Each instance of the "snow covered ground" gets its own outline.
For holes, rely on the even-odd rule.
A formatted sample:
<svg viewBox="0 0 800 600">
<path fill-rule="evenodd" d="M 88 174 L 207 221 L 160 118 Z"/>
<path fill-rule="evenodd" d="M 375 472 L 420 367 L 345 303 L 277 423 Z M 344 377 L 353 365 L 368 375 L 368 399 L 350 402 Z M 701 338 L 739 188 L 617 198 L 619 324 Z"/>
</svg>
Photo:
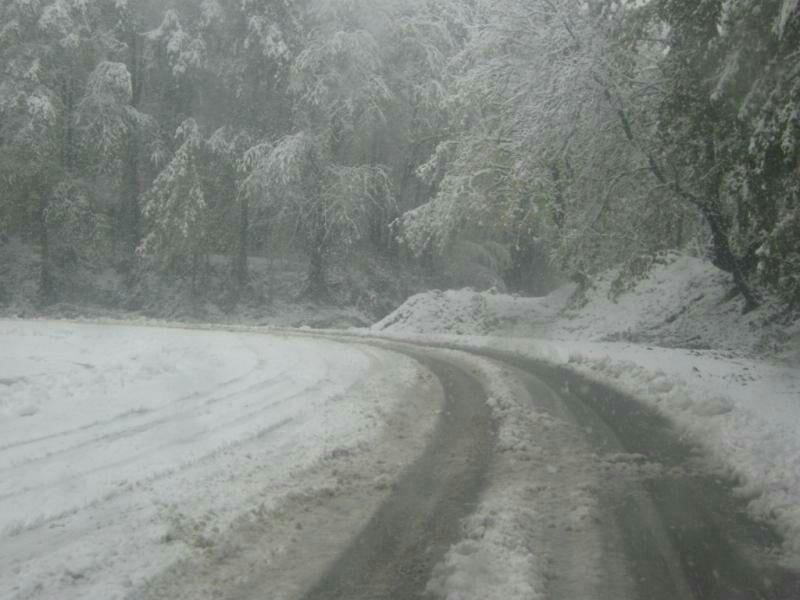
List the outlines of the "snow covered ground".
<svg viewBox="0 0 800 600">
<path fill-rule="evenodd" d="M 771 306 L 742 317 L 740 304 L 727 298 L 729 287 L 726 276 L 707 263 L 690 257 L 670 256 L 624 286 L 616 272 L 600 279 L 579 304 L 569 302 L 576 287 L 567 286 L 545 298 L 521 298 L 467 290 L 429 293 L 416 296 L 363 334 L 471 350 L 490 349 L 508 352 L 557 365 L 613 387 L 649 405 L 671 420 L 686 437 L 706 449 L 718 468 L 736 480 L 754 515 L 775 524 L 786 540 L 786 564 L 800 568 L 800 370 L 797 358 L 798 326 L 771 322 Z M 433 589 L 442 597 L 474 597 L 464 592 L 464 565 L 463 546 L 455 546 L 440 570 Z M 526 510 L 517 502 L 516 517 L 508 512 L 513 503 L 506 503 L 505 520 L 518 521 L 504 532 L 501 518 L 493 535 L 482 534 L 487 539 L 513 539 Z M 462 544 L 473 544 L 468 555 L 488 551 L 499 564 L 511 564 L 506 550 L 499 550 L 493 542 L 477 543 L 467 536 Z M 490 488 L 483 505 L 490 506 L 508 492 Z M 516 560 L 538 560 L 523 548 L 516 555 Z M 526 592 L 496 597 L 536 597 Z M 761 358 L 757 352 L 772 352 L 771 358 Z M 498 391 L 506 399 L 514 396 Z"/>
<path fill-rule="evenodd" d="M 334 495 L 346 484 L 335 474 L 354 462 L 361 477 L 376 479 L 375 490 L 387 490 L 402 468 L 421 449 L 434 421 L 432 407 L 421 405 L 432 396 L 420 389 L 420 367 L 402 356 L 323 341 L 240 333 L 23 321 L 0 321 L 0 599 L 144 597 L 166 570 L 213 555 L 217 563 L 243 544 L 229 534 L 236 528 L 251 531 L 281 505 L 318 493 Z M 374 446 L 397 412 L 407 411 L 412 428 L 389 462 L 373 464 Z M 276 538 L 261 547 L 262 552 L 284 552 L 293 540 Z"/>
</svg>

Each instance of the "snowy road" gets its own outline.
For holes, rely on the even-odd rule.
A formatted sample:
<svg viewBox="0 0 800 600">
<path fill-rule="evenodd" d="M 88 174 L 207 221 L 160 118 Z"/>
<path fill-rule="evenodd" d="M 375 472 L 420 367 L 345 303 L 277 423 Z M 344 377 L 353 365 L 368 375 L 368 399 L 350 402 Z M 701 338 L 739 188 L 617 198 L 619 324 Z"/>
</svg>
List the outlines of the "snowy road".
<svg viewBox="0 0 800 600">
<path fill-rule="evenodd" d="M 498 600 L 553 598 L 637 599 L 764 598 L 783 600 L 800 597 L 799 578 L 778 566 L 780 541 L 775 533 L 750 521 L 722 475 L 708 468 L 700 454 L 659 417 L 636 402 L 540 363 L 485 349 L 481 355 L 374 340 L 364 343 L 318 337 L 0 320 L 0 599 L 54 598 L 195 599 L 206 598 L 300 600 L 436 598 Z"/>
<path fill-rule="evenodd" d="M 393 494 L 379 509 L 364 529 L 303 600 L 370 600 L 381 598 L 403 600 L 421 597 L 429 580 L 431 569 L 460 537 L 459 522 L 473 511 L 485 486 L 495 443 L 490 411 L 479 379 L 462 368 L 417 349 L 410 354 L 428 366 L 444 386 L 446 398 L 441 417 L 430 445 L 396 485 Z"/>
<path fill-rule="evenodd" d="M 705 462 L 705 457 L 664 419 L 636 401 L 548 365 L 504 353 L 484 350 L 472 355 L 441 350 L 433 355 L 462 377 L 462 384 L 446 383 L 455 403 L 475 403 L 474 390 L 483 387 L 493 414 L 493 452 L 480 460 L 464 452 L 465 462 L 486 468 L 477 504 L 455 484 L 449 492 L 450 502 L 441 518 L 427 502 L 399 492 L 392 500 L 428 526 L 422 531 L 391 532 L 397 509 L 389 507 L 387 516 L 378 514 L 369 527 L 345 552 L 307 600 L 350 598 L 381 599 L 439 597 L 450 600 L 538 598 L 651 599 L 655 600 L 746 599 L 792 600 L 800 597 L 800 575 L 781 564 L 781 540 L 777 532 L 748 518 L 745 500 L 735 494 L 734 482 Z M 392 349 L 407 352 L 433 369 L 443 382 L 454 377 L 418 348 L 389 344 Z M 437 469 L 444 480 L 452 474 L 448 465 L 436 464 L 435 452 L 428 452 L 418 460 L 417 470 Z M 459 512 L 470 513 L 458 531 L 446 525 L 447 515 Z M 457 531 L 459 540 L 439 559 L 442 540 Z M 472 427 L 469 434 L 475 446 L 485 449 L 486 443 Z M 412 484 L 417 481 L 414 473 L 407 475 Z"/>
</svg>

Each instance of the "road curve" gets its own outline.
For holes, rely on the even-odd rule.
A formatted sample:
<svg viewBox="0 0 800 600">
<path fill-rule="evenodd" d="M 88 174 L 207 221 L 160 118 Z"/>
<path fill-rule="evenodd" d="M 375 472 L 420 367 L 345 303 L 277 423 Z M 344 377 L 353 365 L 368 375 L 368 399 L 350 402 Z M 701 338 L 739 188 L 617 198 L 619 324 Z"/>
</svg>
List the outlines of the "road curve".
<svg viewBox="0 0 800 600">
<path fill-rule="evenodd" d="M 549 365 L 498 352 L 484 351 L 475 353 L 498 363 L 527 390 L 534 408 L 571 422 L 585 434 L 585 441 L 599 456 L 623 452 L 657 468 L 645 477 L 610 478 L 596 494 L 602 517 L 598 521 L 608 550 L 624 557 L 622 568 L 609 568 L 590 596 L 600 600 L 619 600 L 623 588 L 624 597 L 659 600 L 795 600 L 800 597 L 800 576 L 777 565 L 781 538 L 769 526 L 754 522 L 746 513 L 745 503 L 734 494 L 734 484 L 704 466 L 699 450 L 680 438 L 667 421 L 633 399 Z M 485 394 L 476 378 L 430 350 L 403 344 L 375 342 L 378 346 L 409 354 L 433 370 L 448 391 L 447 408 L 430 447 L 406 474 L 395 493 L 374 516 L 367 527 L 342 554 L 303 600 L 422 598 L 431 570 L 458 536 L 458 519 L 469 514 L 476 504 L 494 452 L 490 415 L 480 406 Z M 567 544 L 555 533 L 538 541 L 573 572 L 580 567 Z M 547 598 L 566 599 L 575 587 L 555 576 L 547 585 Z"/>
</svg>

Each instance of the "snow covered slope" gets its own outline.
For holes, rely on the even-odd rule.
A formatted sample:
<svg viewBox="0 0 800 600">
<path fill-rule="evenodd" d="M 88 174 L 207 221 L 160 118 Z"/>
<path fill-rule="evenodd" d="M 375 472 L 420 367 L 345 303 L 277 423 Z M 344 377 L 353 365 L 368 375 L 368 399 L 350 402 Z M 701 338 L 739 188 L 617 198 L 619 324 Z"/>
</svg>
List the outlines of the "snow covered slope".
<svg viewBox="0 0 800 600">
<path fill-rule="evenodd" d="M 418 395 L 419 366 L 402 357 L 328 342 L 239 333 L 0 320 L 0 598 L 112 599 L 126 597 L 177 562 L 215 551 L 224 557 L 223 541 L 232 523 L 256 508 L 262 516 L 291 494 L 336 493 L 338 479 L 327 472 L 337 466 L 336 459 L 351 461 L 371 452 L 370 445 L 379 437 L 386 418 L 398 405 L 413 407 L 408 394 Z M 425 420 L 417 415 L 409 421 L 426 436 Z M 410 433 L 409 452 L 419 450 Z M 391 483 L 394 472 L 377 475 Z M 409 459 L 400 452 L 393 457 L 400 463 Z M 319 463 L 327 469 L 308 472 Z M 367 466 L 358 470 L 369 477 Z"/>
<path fill-rule="evenodd" d="M 426 292 L 413 296 L 392 313 L 371 327 L 372 332 L 418 334 L 492 335 L 511 333 L 515 335 L 528 335 L 540 330 L 553 321 L 564 307 L 574 290 L 574 286 L 567 286 L 544 298 L 528 298 L 489 292 L 477 292 L 470 289 Z"/>
<path fill-rule="evenodd" d="M 394 312 L 371 327 L 372 332 L 411 334 L 503 335 L 545 337 L 549 339 L 591 341 L 626 341 L 672 347 L 699 349 L 717 349 L 737 352 L 760 353 L 793 348 L 800 339 L 800 323 L 789 326 L 775 319 L 778 308 L 768 303 L 759 310 L 743 316 L 741 301 L 730 298 L 730 277 L 706 261 L 685 255 L 667 254 L 642 265 L 639 273 L 612 270 L 595 279 L 591 288 L 578 298 L 575 285 L 567 285 L 545 297 L 528 298 L 468 290 L 434 291 L 413 296 Z"/>
</svg>

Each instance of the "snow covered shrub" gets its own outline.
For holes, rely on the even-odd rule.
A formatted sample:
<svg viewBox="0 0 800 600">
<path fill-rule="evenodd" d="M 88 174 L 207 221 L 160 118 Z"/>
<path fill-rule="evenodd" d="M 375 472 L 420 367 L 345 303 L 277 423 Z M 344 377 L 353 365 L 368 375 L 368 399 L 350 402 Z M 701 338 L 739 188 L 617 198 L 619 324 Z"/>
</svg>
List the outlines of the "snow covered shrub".
<svg viewBox="0 0 800 600">
<path fill-rule="evenodd" d="M 154 257 L 166 268 L 185 267 L 188 263 L 193 279 L 199 261 L 206 248 L 209 236 L 208 207 L 203 179 L 204 140 L 194 119 L 187 119 L 178 129 L 176 137 L 181 143 L 173 158 L 154 181 L 152 187 L 144 197 L 144 214 L 150 230 L 141 247 L 141 254 Z"/>
</svg>

